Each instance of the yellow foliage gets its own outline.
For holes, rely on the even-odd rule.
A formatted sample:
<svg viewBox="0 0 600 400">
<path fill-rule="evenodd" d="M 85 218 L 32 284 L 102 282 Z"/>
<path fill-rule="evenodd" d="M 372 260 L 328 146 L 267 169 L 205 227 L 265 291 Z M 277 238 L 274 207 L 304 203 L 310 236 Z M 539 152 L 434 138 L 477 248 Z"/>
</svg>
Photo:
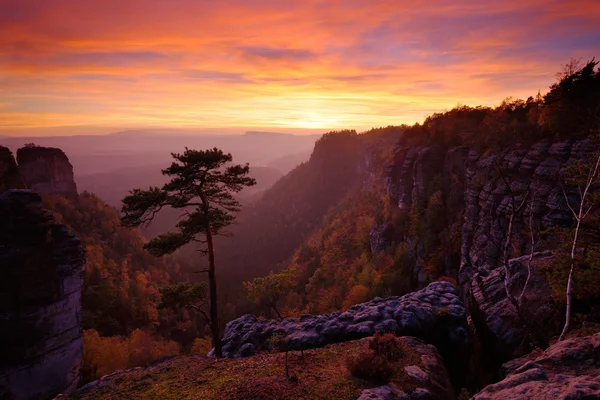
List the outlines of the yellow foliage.
<svg viewBox="0 0 600 400">
<path fill-rule="evenodd" d="M 140 366 L 145 366 L 164 357 L 180 354 L 180 347 L 178 343 L 154 338 L 152 335 L 138 329 L 134 330 L 128 338 L 120 336 L 101 337 L 95 329 L 84 330 L 84 342 L 83 369 L 84 381 L 94 380 L 118 370 Z"/>
<path fill-rule="evenodd" d="M 371 290 L 367 286 L 361 285 L 357 285 L 352 287 L 345 300 L 343 305 L 343 309 L 347 309 L 352 306 L 369 300 L 371 296 Z"/>
<path fill-rule="evenodd" d="M 196 354 L 206 355 L 212 348 L 212 344 L 210 339 L 205 337 L 200 337 L 202 338 L 196 338 L 193 343 L 191 350 L 192 353 L 198 353 Z"/>
</svg>

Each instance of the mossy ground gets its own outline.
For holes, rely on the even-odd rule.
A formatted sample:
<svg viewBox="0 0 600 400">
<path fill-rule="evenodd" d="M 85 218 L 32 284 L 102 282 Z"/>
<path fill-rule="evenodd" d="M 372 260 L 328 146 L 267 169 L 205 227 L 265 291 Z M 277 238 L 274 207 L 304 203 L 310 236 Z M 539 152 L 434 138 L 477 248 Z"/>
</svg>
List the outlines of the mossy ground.
<svg viewBox="0 0 600 400">
<path fill-rule="evenodd" d="M 285 357 L 284 353 L 262 354 L 250 358 L 217 360 L 199 356 L 180 356 L 144 369 L 132 370 L 115 375 L 94 388 L 71 396 L 72 400 L 111 399 L 139 399 L 174 400 L 193 399 L 242 400 L 261 399 L 270 400 L 311 399 L 343 400 L 357 398 L 362 390 L 372 386 L 367 382 L 351 376 L 345 364 L 346 355 L 368 348 L 368 340 L 361 340 L 332 345 L 319 349 L 305 351 L 303 358 L 299 352 L 290 352 L 288 357 L 290 375 L 298 378 L 289 380 L 285 377 Z M 397 362 L 396 374 L 392 377 L 392 381 L 407 390 L 415 389 L 410 379 L 404 372 L 402 366 L 420 364 L 420 357 L 414 353 L 409 352 Z"/>
</svg>

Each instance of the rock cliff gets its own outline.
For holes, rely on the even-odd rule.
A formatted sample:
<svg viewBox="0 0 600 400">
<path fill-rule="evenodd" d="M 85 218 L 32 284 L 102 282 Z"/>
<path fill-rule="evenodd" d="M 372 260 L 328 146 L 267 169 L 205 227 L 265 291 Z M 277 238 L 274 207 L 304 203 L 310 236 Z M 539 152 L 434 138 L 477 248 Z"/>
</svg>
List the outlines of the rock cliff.
<svg viewBox="0 0 600 400">
<path fill-rule="evenodd" d="M 77 188 L 74 179 L 73 168 L 64 152 L 60 149 L 47 147 L 24 147 L 17 150 L 17 162 L 20 175 L 28 188 L 43 196 L 63 196 L 71 200 L 77 199 Z"/>
<path fill-rule="evenodd" d="M 494 349 L 494 353 L 507 357 L 527 351 L 527 346 L 523 347 L 524 332 L 511 324 L 516 318 L 503 293 L 503 271 L 498 269 L 501 260 L 500 245 L 506 238 L 506 229 L 511 212 L 511 190 L 518 203 L 525 198 L 525 205 L 514 221 L 514 237 L 511 258 L 530 253 L 529 235 L 525 234 L 529 214 L 533 213 L 534 228 L 539 232 L 551 227 L 569 225 L 573 220 L 556 179 L 562 168 L 590 154 L 595 148 L 586 140 L 563 140 L 554 142 L 541 141 L 529 146 L 518 146 L 494 153 L 482 153 L 464 146 L 443 150 L 436 146 L 424 147 L 398 147 L 384 177 L 387 195 L 400 210 L 412 211 L 423 199 L 424 193 L 441 189 L 444 200 L 445 227 L 450 232 L 459 231 L 460 251 L 456 254 L 444 253 L 445 267 L 443 273 L 449 276 L 457 276 L 463 301 L 467 304 L 478 332 L 484 336 L 485 345 Z M 429 278 L 420 260 L 423 256 L 423 246 L 418 237 L 411 237 L 405 232 L 401 232 L 388 221 L 382 221 L 372 227 L 370 236 L 371 250 L 375 254 L 386 248 L 393 240 L 408 243 L 416 259 L 413 280 L 418 288 L 427 283 Z M 550 324 L 555 312 L 548 284 L 535 267 L 525 311 L 548 323 L 548 336 L 554 333 Z M 513 274 L 512 283 L 515 290 L 523 286 L 524 259 L 512 261 Z M 536 265 L 548 260 L 551 256 L 537 258 Z M 545 244 L 552 249 L 552 238 L 548 237 Z M 503 176 L 509 183 L 509 188 L 504 182 Z"/>
<path fill-rule="evenodd" d="M 83 250 L 78 239 L 68 232 L 64 226 L 54 221 L 51 213 L 43 209 L 40 195 L 28 190 L 9 190 L 0 196 L 0 335 L 2 342 L 0 358 L 0 398 L 19 399 L 49 399 L 61 392 L 70 392 L 77 386 L 82 359 L 81 292 L 85 259 Z"/>
<path fill-rule="evenodd" d="M 19 173 L 17 165 L 11 151 L 7 147 L 0 146 L 0 193 L 12 188 L 17 189 L 23 189 L 25 186 Z"/>
<path fill-rule="evenodd" d="M 478 155 L 475 151 L 470 152 L 467 161 L 466 175 L 467 187 L 465 194 L 465 212 L 462 239 L 461 263 L 459 278 L 460 283 L 467 286 L 477 271 L 484 266 L 497 266 L 500 256 L 497 244 L 505 241 L 507 220 L 511 212 L 509 190 L 498 173 L 494 161 L 500 159 L 500 164 L 518 202 L 527 196 L 524 214 L 533 213 L 535 223 L 539 230 L 554 226 L 559 226 L 571 223 L 571 215 L 557 181 L 558 174 L 563 166 L 580 159 L 593 151 L 593 147 L 585 140 L 576 141 L 569 140 L 552 143 L 545 141 L 539 142 L 528 148 L 509 149 L 498 155 Z M 522 239 L 514 244 L 519 250 L 526 251 L 528 244 L 524 234 Z M 525 226 L 525 218 L 516 218 L 515 232 L 520 232 Z"/>
</svg>

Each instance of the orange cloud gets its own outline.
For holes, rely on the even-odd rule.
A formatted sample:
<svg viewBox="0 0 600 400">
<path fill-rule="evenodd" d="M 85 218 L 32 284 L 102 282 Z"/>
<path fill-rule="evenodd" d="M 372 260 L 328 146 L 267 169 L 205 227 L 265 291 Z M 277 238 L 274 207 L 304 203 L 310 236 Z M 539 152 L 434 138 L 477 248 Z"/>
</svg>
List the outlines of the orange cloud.
<svg viewBox="0 0 600 400">
<path fill-rule="evenodd" d="M 443 1 L 353 0 L 225 0 L 217 2 L 194 0 L 0 0 L 0 133 L 17 133 L 23 129 L 64 126 L 109 126 L 122 128 L 144 126 L 322 128 L 358 128 L 416 122 L 431 113 L 461 104 L 496 104 L 506 96 L 525 97 L 547 88 L 553 81 L 555 72 L 572 57 L 592 58 L 600 40 L 600 3 L 578 0 Z"/>
</svg>

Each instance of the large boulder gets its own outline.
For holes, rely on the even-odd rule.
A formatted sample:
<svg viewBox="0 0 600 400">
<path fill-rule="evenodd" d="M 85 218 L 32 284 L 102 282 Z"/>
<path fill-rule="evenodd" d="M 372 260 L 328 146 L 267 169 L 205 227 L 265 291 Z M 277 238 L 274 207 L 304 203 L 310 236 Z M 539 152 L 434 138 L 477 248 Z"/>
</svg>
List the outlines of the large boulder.
<svg viewBox="0 0 600 400">
<path fill-rule="evenodd" d="M 83 250 L 78 239 L 68 232 L 64 225 L 55 222 L 51 213 L 43 208 L 40 196 L 28 190 L 9 190 L 0 196 L 0 336 L 2 342 L 0 346 L 0 398 L 16 400 L 42 400 L 52 398 L 59 393 L 68 393 L 78 386 L 82 357 L 81 293 L 85 259 Z"/>
<path fill-rule="evenodd" d="M 524 357 L 504 365 L 504 369 L 507 375 L 502 381 L 488 386 L 474 396 L 473 400 L 536 399 L 600 399 L 600 332 L 592 336 L 571 339 L 560 342 L 550 347 L 544 352 L 533 357 Z"/>
</svg>

